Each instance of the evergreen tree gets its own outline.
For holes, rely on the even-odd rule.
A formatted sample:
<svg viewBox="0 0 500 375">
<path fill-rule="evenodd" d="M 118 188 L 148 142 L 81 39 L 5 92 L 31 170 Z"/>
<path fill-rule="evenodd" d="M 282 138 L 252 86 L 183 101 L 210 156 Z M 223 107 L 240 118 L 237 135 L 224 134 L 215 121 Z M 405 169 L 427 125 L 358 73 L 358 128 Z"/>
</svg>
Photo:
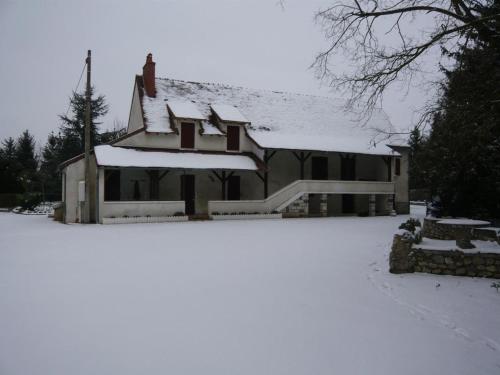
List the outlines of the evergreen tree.
<svg viewBox="0 0 500 375">
<path fill-rule="evenodd" d="M 410 148 L 409 155 L 409 185 L 410 189 L 418 189 L 425 188 L 424 174 L 423 165 L 423 161 L 421 160 L 422 150 L 424 146 L 424 138 L 420 130 L 417 126 L 410 132 L 409 143 Z"/>
<path fill-rule="evenodd" d="M 47 200 L 57 200 L 61 199 L 61 192 L 62 190 L 60 178 L 60 174 L 58 170 L 59 165 L 63 160 L 62 150 L 63 146 L 63 138 L 59 135 L 51 133 L 48 138 L 47 142 L 42 151 L 42 160 L 40 170 L 40 178 L 42 186 L 42 190 Z"/>
<path fill-rule="evenodd" d="M 18 139 L 15 148 L 15 157 L 19 166 L 18 177 L 23 187 L 24 192 L 31 192 L 36 189 L 37 177 L 37 170 L 38 164 L 35 152 L 35 142 L 34 138 L 30 133 L 26 129 Z"/>
<path fill-rule="evenodd" d="M 443 96 L 439 103 L 440 111 L 434 117 L 429 138 L 421 154 L 425 162 L 425 179 L 434 194 L 440 195 L 443 203 L 444 213 L 457 216 L 500 218 L 500 49 L 497 41 L 486 43 L 478 41 L 475 47 L 464 49 L 454 56 L 458 62 L 454 70 L 446 71 L 446 79 L 443 89 Z"/>
<path fill-rule="evenodd" d="M 60 130 L 64 139 L 62 150 L 64 157 L 68 159 L 84 152 L 85 115 L 86 107 L 86 98 L 84 94 L 73 92 L 70 102 L 71 116 L 63 115 L 59 115 L 62 122 Z M 108 106 L 105 101 L 105 97 L 101 95 L 94 99 L 94 88 L 91 88 L 91 148 L 100 143 L 99 126 L 101 122 L 96 121 L 101 117 L 107 114 L 108 110 Z"/>
<path fill-rule="evenodd" d="M 14 139 L 11 137 L 4 140 L 0 148 L 0 181 L 3 181 L 0 184 L 0 193 L 15 193 L 19 192 L 21 188 L 19 182 L 18 177 L 18 173 L 20 169 L 20 165 L 17 160 L 16 155 L 16 144 Z"/>
<path fill-rule="evenodd" d="M 42 151 L 42 160 L 40 172 L 40 176 L 45 195 L 50 199 L 60 199 L 61 190 L 61 176 L 58 168 L 61 163 L 83 153 L 84 149 L 85 116 L 86 104 L 85 95 L 74 92 L 70 100 L 71 116 L 63 115 L 60 116 L 62 123 L 58 134 L 50 133 L 46 144 Z M 96 145 L 110 142 L 117 138 L 125 133 L 125 129 L 117 121 L 113 130 L 100 133 L 99 126 L 102 123 L 97 120 L 108 112 L 108 106 L 105 101 L 105 97 L 101 95 L 96 98 L 94 96 L 94 90 L 92 87 L 91 104 L 91 145 L 92 149 Z"/>
</svg>

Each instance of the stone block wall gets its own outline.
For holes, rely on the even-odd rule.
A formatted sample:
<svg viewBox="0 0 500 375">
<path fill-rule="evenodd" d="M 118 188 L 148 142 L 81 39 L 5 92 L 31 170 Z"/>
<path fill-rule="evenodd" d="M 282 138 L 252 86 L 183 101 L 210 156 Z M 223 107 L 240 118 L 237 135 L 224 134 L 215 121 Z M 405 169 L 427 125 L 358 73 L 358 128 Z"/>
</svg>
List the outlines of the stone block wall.
<svg viewBox="0 0 500 375">
<path fill-rule="evenodd" d="M 289 216 L 300 217 L 307 217 L 309 213 L 309 198 L 308 194 L 303 194 L 297 199 L 291 203 L 285 208 L 284 213 L 289 214 Z"/>
<path fill-rule="evenodd" d="M 439 224 L 438 221 L 445 219 L 443 218 L 425 217 L 423 226 L 422 231 L 422 235 L 428 238 L 442 240 L 453 240 L 457 238 L 455 225 L 447 225 Z M 474 228 L 472 231 L 472 239 L 482 240 L 489 241 L 496 241 L 500 244 L 500 235 L 499 237 L 500 229 L 498 228 Z"/>
<path fill-rule="evenodd" d="M 419 249 L 418 245 L 414 245 L 414 236 L 409 232 L 404 231 L 395 235 L 390 255 L 390 273 L 405 273 L 422 272 L 435 274 L 478 277 L 496 278 L 500 280 L 500 254 L 494 253 L 467 253 L 457 250 L 444 251 L 440 250 L 429 250 Z"/>
<path fill-rule="evenodd" d="M 425 217 L 423 226 L 422 231 L 422 235 L 428 238 L 442 240 L 454 240 L 455 238 L 454 234 L 451 229 L 451 226 L 438 224 L 438 221 L 443 220 L 443 218 Z"/>
<path fill-rule="evenodd" d="M 414 272 L 423 272 L 435 274 L 464 276 L 496 278 L 500 278 L 500 254 L 492 253 L 464 253 L 458 250 L 450 251 L 424 250 L 420 249 L 413 249 L 409 254 L 409 261 L 413 266 Z"/>
</svg>

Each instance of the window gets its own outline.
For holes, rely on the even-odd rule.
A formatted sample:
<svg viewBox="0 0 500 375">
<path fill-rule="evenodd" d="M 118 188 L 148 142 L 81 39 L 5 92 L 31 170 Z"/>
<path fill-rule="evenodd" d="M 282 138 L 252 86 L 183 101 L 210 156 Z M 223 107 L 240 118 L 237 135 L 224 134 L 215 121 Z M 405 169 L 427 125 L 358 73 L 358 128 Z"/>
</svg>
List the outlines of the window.
<svg viewBox="0 0 500 375">
<path fill-rule="evenodd" d="M 181 148 L 190 149 L 194 148 L 194 143 L 195 136 L 194 138 L 195 131 L 194 124 L 192 123 L 182 123 L 181 126 Z"/>
<path fill-rule="evenodd" d="M 396 160 L 395 158 L 395 173 L 398 177 L 400 175 L 401 171 L 401 161 L 398 157 Z"/>
<path fill-rule="evenodd" d="M 227 150 L 230 151 L 239 151 L 240 145 L 240 130 L 239 126 L 227 126 Z"/>
</svg>

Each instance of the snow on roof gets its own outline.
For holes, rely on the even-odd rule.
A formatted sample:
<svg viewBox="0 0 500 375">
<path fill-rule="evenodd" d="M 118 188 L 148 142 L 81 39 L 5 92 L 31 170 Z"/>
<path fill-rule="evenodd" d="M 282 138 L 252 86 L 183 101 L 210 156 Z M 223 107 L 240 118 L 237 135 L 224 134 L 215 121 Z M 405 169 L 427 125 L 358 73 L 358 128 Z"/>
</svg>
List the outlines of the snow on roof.
<svg viewBox="0 0 500 375">
<path fill-rule="evenodd" d="M 232 105 L 222 104 L 212 104 L 211 107 L 212 109 L 222 121 L 237 122 L 247 123 L 249 122 L 241 113 L 236 107 Z"/>
<path fill-rule="evenodd" d="M 129 167 L 160 168 L 212 169 L 249 170 L 258 170 L 258 167 L 253 159 L 244 155 L 237 155 L 209 154 L 186 152 L 146 151 L 118 147 L 107 145 L 101 145 L 94 148 L 98 166 Z"/>
<path fill-rule="evenodd" d="M 203 134 L 206 135 L 224 135 L 224 133 L 217 127 L 213 124 L 208 121 L 204 120 L 202 122 Z"/>
<path fill-rule="evenodd" d="M 170 125 L 169 114 L 165 103 L 157 98 L 151 98 L 144 94 L 142 101 L 143 110 L 146 123 L 147 131 L 151 132 L 168 133 L 173 133 L 173 130 Z"/>
<path fill-rule="evenodd" d="M 167 104 L 169 108 L 175 117 L 180 118 L 199 119 L 201 120 L 206 118 L 201 114 L 196 105 L 192 102 L 184 100 L 167 100 Z"/>
<path fill-rule="evenodd" d="M 391 139 L 376 144 L 372 141 L 379 132 L 375 129 L 394 130 L 387 115 L 380 109 L 375 111 L 366 126 L 359 120 L 358 115 L 344 111 L 344 101 L 335 98 L 252 89 L 216 84 L 191 82 L 169 79 L 156 78 L 156 98 L 149 98 L 144 94 L 144 108 L 148 131 L 152 131 L 149 124 L 151 118 L 156 127 L 161 121 L 166 128 L 171 126 L 162 119 L 166 115 L 156 110 L 165 106 L 166 102 L 179 101 L 190 102 L 206 120 L 211 114 L 211 103 L 225 103 L 224 107 L 236 107 L 238 112 L 251 123 L 246 126 L 249 135 L 263 148 L 292 149 L 345 152 L 382 155 L 397 155 L 399 154 L 386 145 Z M 150 101 L 157 102 L 153 106 Z"/>
</svg>

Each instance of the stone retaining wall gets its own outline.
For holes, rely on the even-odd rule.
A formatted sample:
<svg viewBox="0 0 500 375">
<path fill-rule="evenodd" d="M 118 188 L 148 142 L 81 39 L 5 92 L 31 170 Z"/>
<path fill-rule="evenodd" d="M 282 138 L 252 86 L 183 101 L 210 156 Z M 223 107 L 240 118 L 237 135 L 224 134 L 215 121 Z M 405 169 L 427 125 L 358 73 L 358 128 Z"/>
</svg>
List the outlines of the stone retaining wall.
<svg viewBox="0 0 500 375">
<path fill-rule="evenodd" d="M 307 194 L 303 194 L 297 199 L 291 203 L 286 207 L 284 211 L 285 215 L 284 216 L 305 217 L 307 217 L 309 213 L 309 195 Z"/>
<path fill-rule="evenodd" d="M 494 253 L 467 253 L 457 250 L 446 251 L 418 249 L 418 245 L 413 245 L 414 239 L 411 233 L 408 232 L 400 234 L 395 234 L 390 255 L 390 273 L 404 273 L 423 272 L 435 274 L 478 277 L 496 278 L 500 279 L 500 254 Z"/>
<path fill-rule="evenodd" d="M 423 237 L 434 239 L 443 240 L 452 240 L 456 239 L 456 230 L 455 226 L 451 225 L 447 225 L 439 224 L 438 221 L 446 219 L 444 218 L 425 217 L 423 225 L 422 232 Z M 497 235 L 496 228 L 474 228 L 472 231 L 472 239 L 482 240 L 497 241 L 500 245 L 500 236 Z"/>
<path fill-rule="evenodd" d="M 455 238 L 454 234 L 452 230 L 451 226 L 438 224 L 438 221 L 443 220 L 443 218 L 425 217 L 423 226 L 422 231 L 422 235 L 428 238 L 442 240 L 454 240 Z"/>
<path fill-rule="evenodd" d="M 435 274 L 464 276 L 496 278 L 500 278 L 500 254 L 492 253 L 481 253 L 467 254 L 458 250 L 452 251 L 443 251 L 431 250 L 413 249 L 409 254 L 409 261 L 413 266 L 414 272 L 423 272 Z"/>
</svg>

